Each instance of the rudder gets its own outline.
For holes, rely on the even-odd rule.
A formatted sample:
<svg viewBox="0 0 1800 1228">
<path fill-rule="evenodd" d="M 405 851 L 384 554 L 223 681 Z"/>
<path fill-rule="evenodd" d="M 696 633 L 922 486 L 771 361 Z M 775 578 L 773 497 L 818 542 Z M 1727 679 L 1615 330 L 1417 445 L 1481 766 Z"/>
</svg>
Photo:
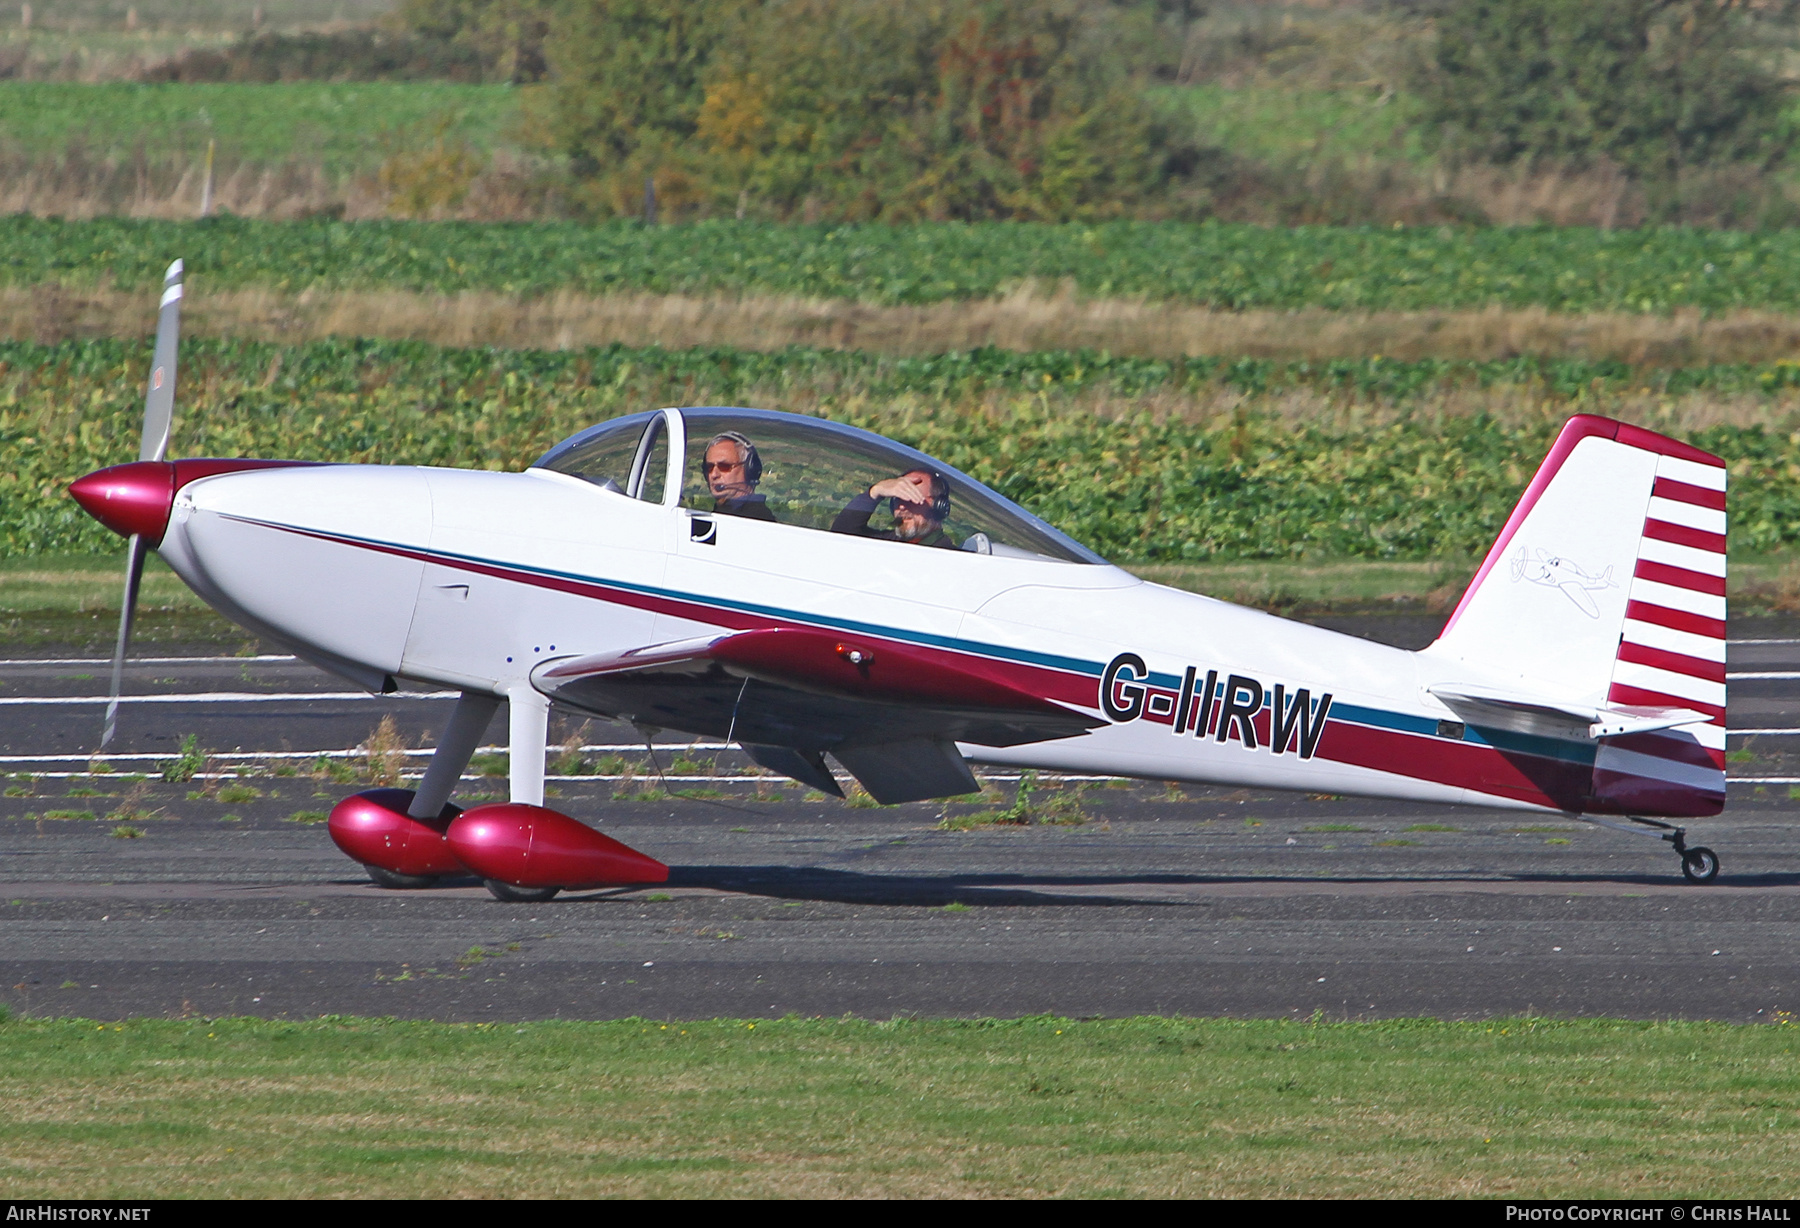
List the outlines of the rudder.
<svg viewBox="0 0 1800 1228">
<path fill-rule="evenodd" d="M 1726 473 L 1723 460 L 1666 436 L 1589 414 L 1569 420 L 1440 635 L 1426 653 L 1491 671 L 1528 692 L 1617 709 L 1688 709 L 1708 715 L 1709 724 L 1603 739 L 1597 749 L 1589 810 L 1655 814 L 1715 813 L 1724 799 L 1725 687 Z"/>
</svg>

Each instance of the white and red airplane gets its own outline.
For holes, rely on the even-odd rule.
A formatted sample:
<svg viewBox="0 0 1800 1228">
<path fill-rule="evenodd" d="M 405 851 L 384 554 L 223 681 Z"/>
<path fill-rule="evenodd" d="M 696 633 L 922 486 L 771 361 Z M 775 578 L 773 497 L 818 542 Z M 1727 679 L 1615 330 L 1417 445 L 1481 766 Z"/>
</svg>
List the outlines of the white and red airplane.
<svg viewBox="0 0 1800 1228">
<path fill-rule="evenodd" d="M 145 551 L 151 549 L 226 618 L 375 693 L 410 682 L 461 691 L 418 790 L 366 791 L 332 811 L 331 836 L 381 884 L 404 887 L 473 871 L 502 899 L 544 899 L 564 888 L 663 880 L 667 867 L 541 804 L 550 707 L 734 742 L 760 765 L 835 795 L 828 754 L 882 803 L 972 793 L 971 763 L 1553 812 L 1671 841 L 1689 880 L 1711 881 L 1719 861 L 1671 820 L 1717 814 L 1724 805 L 1726 470 L 1721 459 L 1644 429 L 1583 414 L 1566 425 L 1437 641 L 1419 652 L 1396 649 L 1136 579 L 957 470 L 891 440 L 815 418 L 740 408 L 662 409 L 607 421 L 560 443 L 522 473 L 261 460 L 163 460 L 173 406 L 180 262 L 165 287 L 140 460 L 81 477 L 71 490 L 84 509 L 132 542 L 114 677 L 115 698 Z M 508 705 L 511 802 L 457 810 L 448 800 L 501 703 Z M 894 498 L 894 529 L 867 528 L 880 497 Z"/>
</svg>

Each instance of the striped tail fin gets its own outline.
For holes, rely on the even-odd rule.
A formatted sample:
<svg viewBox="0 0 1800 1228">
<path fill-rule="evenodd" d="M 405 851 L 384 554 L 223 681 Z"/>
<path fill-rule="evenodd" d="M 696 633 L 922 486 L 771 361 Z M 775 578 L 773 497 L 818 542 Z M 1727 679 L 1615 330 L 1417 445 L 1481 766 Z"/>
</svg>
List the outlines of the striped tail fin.
<svg viewBox="0 0 1800 1228">
<path fill-rule="evenodd" d="M 1595 796 L 1631 813 L 1690 812 L 1706 799 L 1715 813 L 1723 805 L 1726 739 L 1726 468 L 1720 458 L 1683 449 L 1682 454 L 1660 453 L 1607 700 L 1615 706 L 1683 707 L 1708 714 L 1707 724 L 1605 740 L 1597 753 L 1593 786 Z"/>
<path fill-rule="evenodd" d="M 1594 764 L 1586 788 L 1554 800 L 1569 811 L 1689 817 L 1719 812 L 1724 798 L 1725 705 L 1726 468 L 1720 458 L 1653 432 L 1586 414 L 1569 420 L 1427 657 L 1470 667 L 1469 680 L 1572 708 L 1605 710 L 1588 745 Z M 1601 725 L 1643 728 L 1678 716 L 1706 722 L 1606 736 Z"/>
</svg>

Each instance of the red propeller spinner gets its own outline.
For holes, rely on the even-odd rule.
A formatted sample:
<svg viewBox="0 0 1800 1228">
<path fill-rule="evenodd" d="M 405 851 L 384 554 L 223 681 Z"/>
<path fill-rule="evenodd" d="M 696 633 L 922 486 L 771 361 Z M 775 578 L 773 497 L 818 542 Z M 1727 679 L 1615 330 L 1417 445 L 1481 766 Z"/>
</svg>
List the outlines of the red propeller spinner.
<svg viewBox="0 0 1800 1228">
<path fill-rule="evenodd" d="M 102 524 L 122 536 L 141 535 L 151 548 L 160 543 L 170 517 L 177 488 L 175 464 L 167 461 L 140 461 L 102 469 L 80 478 L 70 485 L 70 493 L 80 506 Z"/>
<path fill-rule="evenodd" d="M 176 461 L 140 461 L 114 466 L 88 474 L 70 485 L 71 496 L 95 519 L 121 536 L 141 535 L 147 548 L 156 548 L 166 531 L 176 493 L 189 483 L 204 477 L 249 470 L 298 466 L 317 462 L 257 459 L 196 458 Z"/>
</svg>

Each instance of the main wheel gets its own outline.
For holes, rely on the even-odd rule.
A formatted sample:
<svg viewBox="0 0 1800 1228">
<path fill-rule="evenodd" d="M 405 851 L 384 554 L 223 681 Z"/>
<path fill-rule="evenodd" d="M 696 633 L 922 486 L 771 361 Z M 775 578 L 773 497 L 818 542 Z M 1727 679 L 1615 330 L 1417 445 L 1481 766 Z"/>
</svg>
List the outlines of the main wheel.
<svg viewBox="0 0 1800 1228">
<path fill-rule="evenodd" d="M 398 873 L 372 864 L 366 864 L 365 868 L 370 878 L 376 885 L 390 889 L 417 889 L 435 885 L 438 877 L 427 875 L 410 875 Z"/>
<path fill-rule="evenodd" d="M 530 888 L 507 883 L 494 879 L 484 879 L 485 886 L 494 897 L 502 901 L 509 902 L 532 903 L 549 901 L 560 892 L 561 887 Z"/>
<path fill-rule="evenodd" d="M 1709 883 L 1717 877 L 1720 866 L 1718 857 L 1711 849 L 1697 846 L 1686 849 L 1682 856 L 1682 872 L 1689 881 L 1696 883 Z"/>
</svg>

